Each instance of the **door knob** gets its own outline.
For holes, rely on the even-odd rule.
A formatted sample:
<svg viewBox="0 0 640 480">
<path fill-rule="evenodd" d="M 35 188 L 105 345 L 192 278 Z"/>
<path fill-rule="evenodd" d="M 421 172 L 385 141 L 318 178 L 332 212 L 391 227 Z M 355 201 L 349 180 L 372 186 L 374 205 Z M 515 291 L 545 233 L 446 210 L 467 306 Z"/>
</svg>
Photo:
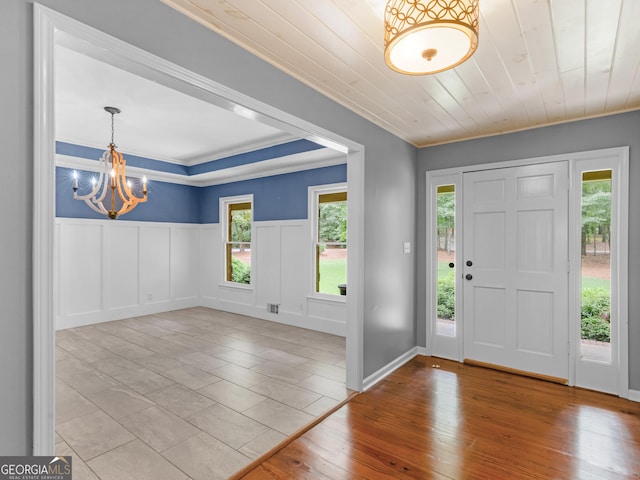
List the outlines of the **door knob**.
<svg viewBox="0 0 640 480">
<path fill-rule="evenodd" d="M 448 264 L 449 268 L 454 268 L 454 264 L 455 263 L 451 262 Z"/>
<path fill-rule="evenodd" d="M 466 280 L 472 280 L 473 276 L 470 274 L 466 274 L 465 277 Z"/>
<path fill-rule="evenodd" d="M 471 267 L 473 264 L 474 263 L 470 260 L 467 260 L 466 263 L 467 266 Z"/>
</svg>

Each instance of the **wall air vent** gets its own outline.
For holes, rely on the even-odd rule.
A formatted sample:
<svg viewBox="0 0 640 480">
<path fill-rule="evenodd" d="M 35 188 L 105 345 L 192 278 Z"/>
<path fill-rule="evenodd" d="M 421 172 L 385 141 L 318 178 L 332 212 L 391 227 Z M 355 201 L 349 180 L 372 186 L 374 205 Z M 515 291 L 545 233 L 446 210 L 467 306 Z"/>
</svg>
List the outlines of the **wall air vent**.
<svg viewBox="0 0 640 480">
<path fill-rule="evenodd" d="M 269 313 L 276 314 L 280 313 L 279 312 L 279 304 L 274 304 L 268 303 L 267 305 L 267 309 Z"/>
</svg>

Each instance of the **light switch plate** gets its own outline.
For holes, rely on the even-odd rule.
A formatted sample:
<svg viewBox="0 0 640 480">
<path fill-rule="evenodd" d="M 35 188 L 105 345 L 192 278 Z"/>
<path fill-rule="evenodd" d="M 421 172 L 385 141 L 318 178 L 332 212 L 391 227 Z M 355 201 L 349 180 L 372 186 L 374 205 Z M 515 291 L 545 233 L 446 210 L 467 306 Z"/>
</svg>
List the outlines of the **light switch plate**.
<svg viewBox="0 0 640 480">
<path fill-rule="evenodd" d="M 404 242 L 403 247 L 404 253 L 406 254 L 411 253 L 411 243 L 409 242 Z"/>
</svg>

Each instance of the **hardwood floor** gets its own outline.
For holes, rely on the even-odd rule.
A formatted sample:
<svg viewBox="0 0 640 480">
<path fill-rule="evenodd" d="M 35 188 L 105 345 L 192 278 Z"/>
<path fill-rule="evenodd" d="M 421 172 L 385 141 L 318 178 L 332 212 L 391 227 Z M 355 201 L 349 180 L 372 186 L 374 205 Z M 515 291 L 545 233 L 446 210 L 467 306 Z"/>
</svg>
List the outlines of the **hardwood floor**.
<svg viewBox="0 0 640 480">
<path fill-rule="evenodd" d="M 516 375 L 420 355 L 399 369 L 369 391 L 357 396 L 333 414 L 246 474 L 243 480 L 286 479 L 620 479 L 640 478 L 640 404 L 603 394 L 568 387 Z"/>
</svg>

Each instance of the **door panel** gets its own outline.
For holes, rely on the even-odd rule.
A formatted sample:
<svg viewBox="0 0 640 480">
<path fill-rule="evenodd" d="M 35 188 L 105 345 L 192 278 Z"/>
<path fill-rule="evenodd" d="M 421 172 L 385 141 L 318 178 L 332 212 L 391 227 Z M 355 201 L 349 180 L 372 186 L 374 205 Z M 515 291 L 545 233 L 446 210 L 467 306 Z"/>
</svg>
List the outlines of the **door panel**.
<svg viewBox="0 0 640 480">
<path fill-rule="evenodd" d="M 473 337 L 474 343 L 499 348 L 505 348 L 506 344 L 505 340 L 506 312 L 504 307 L 506 299 L 506 291 L 502 288 L 476 287 L 473 290 L 475 308 L 483 312 L 483 315 L 476 315 L 476 320 L 473 326 Z"/>
<path fill-rule="evenodd" d="M 474 182 L 473 201 L 479 203 L 485 203 L 495 201 L 503 201 L 505 198 L 506 187 L 504 179 L 490 179 L 488 180 L 479 180 Z"/>
<path fill-rule="evenodd" d="M 517 293 L 517 349 L 520 351 L 546 355 L 553 355 L 553 294 L 546 292 L 519 290 Z"/>
<path fill-rule="evenodd" d="M 568 379 L 568 298 L 568 167 L 566 162 L 553 163 L 465 173 L 463 181 L 464 237 L 464 314 L 465 318 L 464 355 L 467 359 L 564 379 Z"/>
<path fill-rule="evenodd" d="M 538 211 L 526 211 L 517 213 L 517 226 L 518 230 L 517 235 L 518 240 L 517 263 L 518 261 L 517 270 L 521 272 L 552 272 L 553 268 L 553 232 L 554 222 L 552 210 L 540 210 Z"/>
<path fill-rule="evenodd" d="M 477 268 L 489 270 L 503 271 L 505 266 L 505 257 L 506 221 L 504 212 L 479 212 L 474 218 L 473 222 L 475 235 L 474 242 L 474 253 L 473 258 Z M 491 238 L 491 242 L 486 240 Z"/>
</svg>

